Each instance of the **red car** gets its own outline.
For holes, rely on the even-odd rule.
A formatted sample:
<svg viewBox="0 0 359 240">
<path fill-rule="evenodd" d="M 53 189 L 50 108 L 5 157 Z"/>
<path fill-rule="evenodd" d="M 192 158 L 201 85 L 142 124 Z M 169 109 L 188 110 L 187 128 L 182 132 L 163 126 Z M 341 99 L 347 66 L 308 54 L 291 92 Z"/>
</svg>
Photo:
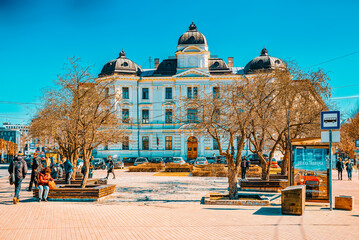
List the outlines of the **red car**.
<svg viewBox="0 0 359 240">
<path fill-rule="evenodd" d="M 315 172 L 306 172 L 301 176 L 300 177 L 299 182 L 300 180 L 300 185 L 317 186 L 321 185 L 323 181 L 320 177 L 319 178 Z"/>
</svg>

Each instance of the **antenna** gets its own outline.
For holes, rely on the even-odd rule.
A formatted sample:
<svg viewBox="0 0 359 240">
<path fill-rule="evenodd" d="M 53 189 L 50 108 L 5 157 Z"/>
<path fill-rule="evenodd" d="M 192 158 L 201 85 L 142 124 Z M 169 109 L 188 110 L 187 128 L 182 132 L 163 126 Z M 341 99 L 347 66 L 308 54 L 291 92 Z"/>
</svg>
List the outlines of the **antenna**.
<svg viewBox="0 0 359 240">
<path fill-rule="evenodd" d="M 151 66 L 152 58 L 153 57 L 149 56 L 149 67 L 151 70 Z"/>
</svg>

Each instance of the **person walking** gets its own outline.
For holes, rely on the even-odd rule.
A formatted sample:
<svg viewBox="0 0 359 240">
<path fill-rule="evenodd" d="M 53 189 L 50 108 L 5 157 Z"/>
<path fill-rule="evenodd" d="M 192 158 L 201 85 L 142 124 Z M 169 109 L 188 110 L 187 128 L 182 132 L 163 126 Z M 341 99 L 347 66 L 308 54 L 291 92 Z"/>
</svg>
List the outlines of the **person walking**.
<svg viewBox="0 0 359 240">
<path fill-rule="evenodd" d="M 346 168 L 348 176 L 348 180 L 352 180 L 353 162 L 352 164 L 350 158 L 346 164 Z"/>
<path fill-rule="evenodd" d="M 64 159 L 64 163 L 65 179 L 65 183 L 67 184 L 71 184 L 71 179 L 73 172 L 73 166 L 70 161 L 71 160 L 68 160 L 65 156 Z"/>
<path fill-rule="evenodd" d="M 248 166 L 249 168 L 249 163 L 246 156 L 244 156 L 243 160 L 242 158 L 241 167 L 241 177 L 242 179 L 246 179 L 246 173 Z"/>
<path fill-rule="evenodd" d="M 50 164 L 53 166 L 49 169 L 51 169 L 51 174 L 50 174 L 53 179 L 57 179 L 58 177 L 58 168 L 57 163 L 53 164 Z"/>
<path fill-rule="evenodd" d="M 44 173 L 40 173 L 39 180 L 39 197 L 38 201 L 41 202 L 41 200 L 45 200 L 43 201 L 47 202 L 47 199 L 50 188 L 49 187 L 49 182 L 54 180 L 51 176 L 51 169 L 48 167 L 46 167 L 43 172 Z"/>
<path fill-rule="evenodd" d="M 342 172 L 344 168 L 344 165 L 341 159 L 342 158 L 339 158 L 336 164 L 336 167 L 338 171 L 338 180 L 342 180 Z"/>
<path fill-rule="evenodd" d="M 36 153 L 34 153 L 31 167 L 32 171 L 31 173 L 31 177 L 28 189 L 27 191 L 32 191 L 32 188 L 34 184 L 36 188 L 38 186 L 38 182 L 39 176 L 41 169 L 41 158 L 37 156 L 39 155 Z"/>
<path fill-rule="evenodd" d="M 21 184 L 23 180 L 26 176 L 28 169 L 27 170 L 27 165 L 24 159 L 24 157 L 21 151 L 20 151 L 16 157 L 11 162 L 9 166 L 8 171 L 11 176 L 13 183 L 14 181 L 15 187 L 15 192 L 13 200 L 13 203 L 16 204 L 19 202 L 19 196 L 21 188 Z"/>
<path fill-rule="evenodd" d="M 114 174 L 113 175 L 113 179 L 115 179 L 114 167 L 114 163 L 111 156 L 108 156 L 108 169 L 106 179 L 108 179 L 110 173 Z"/>
<path fill-rule="evenodd" d="M 62 164 L 57 163 L 58 171 L 57 177 L 58 179 L 63 178 L 63 169 Z"/>
</svg>

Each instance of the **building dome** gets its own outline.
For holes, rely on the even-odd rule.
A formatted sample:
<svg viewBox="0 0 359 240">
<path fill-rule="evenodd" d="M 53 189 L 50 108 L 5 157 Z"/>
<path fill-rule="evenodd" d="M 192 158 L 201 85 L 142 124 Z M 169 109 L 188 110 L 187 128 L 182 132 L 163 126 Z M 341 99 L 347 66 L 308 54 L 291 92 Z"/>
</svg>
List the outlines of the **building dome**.
<svg viewBox="0 0 359 240">
<path fill-rule="evenodd" d="M 126 57 L 126 53 L 122 50 L 120 53 L 118 58 L 110 61 L 106 63 L 102 69 L 101 73 L 98 75 L 101 77 L 111 75 L 121 74 L 122 75 L 134 75 L 132 74 L 138 75 L 142 72 L 141 68 L 135 63 Z"/>
<path fill-rule="evenodd" d="M 245 66 L 244 71 L 246 74 L 251 73 L 253 73 L 257 71 L 265 70 L 269 70 L 277 68 L 285 68 L 285 64 L 278 58 L 272 57 L 268 55 L 268 52 L 266 48 L 262 48 L 261 55 L 257 57 L 252 60 Z"/>
<path fill-rule="evenodd" d="M 187 45 L 200 44 L 207 45 L 207 41 L 204 35 L 198 31 L 196 25 L 192 22 L 193 23 L 189 26 L 189 30 L 183 34 L 181 36 L 178 41 L 178 45 Z"/>
</svg>

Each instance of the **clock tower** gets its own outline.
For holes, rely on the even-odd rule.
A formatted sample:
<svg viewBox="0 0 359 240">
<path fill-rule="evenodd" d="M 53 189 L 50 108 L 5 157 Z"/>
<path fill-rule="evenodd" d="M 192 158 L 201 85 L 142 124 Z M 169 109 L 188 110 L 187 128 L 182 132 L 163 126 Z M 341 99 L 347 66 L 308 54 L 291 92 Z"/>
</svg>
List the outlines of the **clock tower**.
<svg viewBox="0 0 359 240">
<path fill-rule="evenodd" d="M 208 61 L 210 57 L 210 53 L 208 49 L 207 41 L 204 35 L 198 31 L 196 25 L 192 22 L 193 23 L 189 26 L 189 30 L 179 37 L 176 55 L 177 61 L 177 74 L 194 68 L 207 73 L 209 72 L 208 67 Z"/>
</svg>

